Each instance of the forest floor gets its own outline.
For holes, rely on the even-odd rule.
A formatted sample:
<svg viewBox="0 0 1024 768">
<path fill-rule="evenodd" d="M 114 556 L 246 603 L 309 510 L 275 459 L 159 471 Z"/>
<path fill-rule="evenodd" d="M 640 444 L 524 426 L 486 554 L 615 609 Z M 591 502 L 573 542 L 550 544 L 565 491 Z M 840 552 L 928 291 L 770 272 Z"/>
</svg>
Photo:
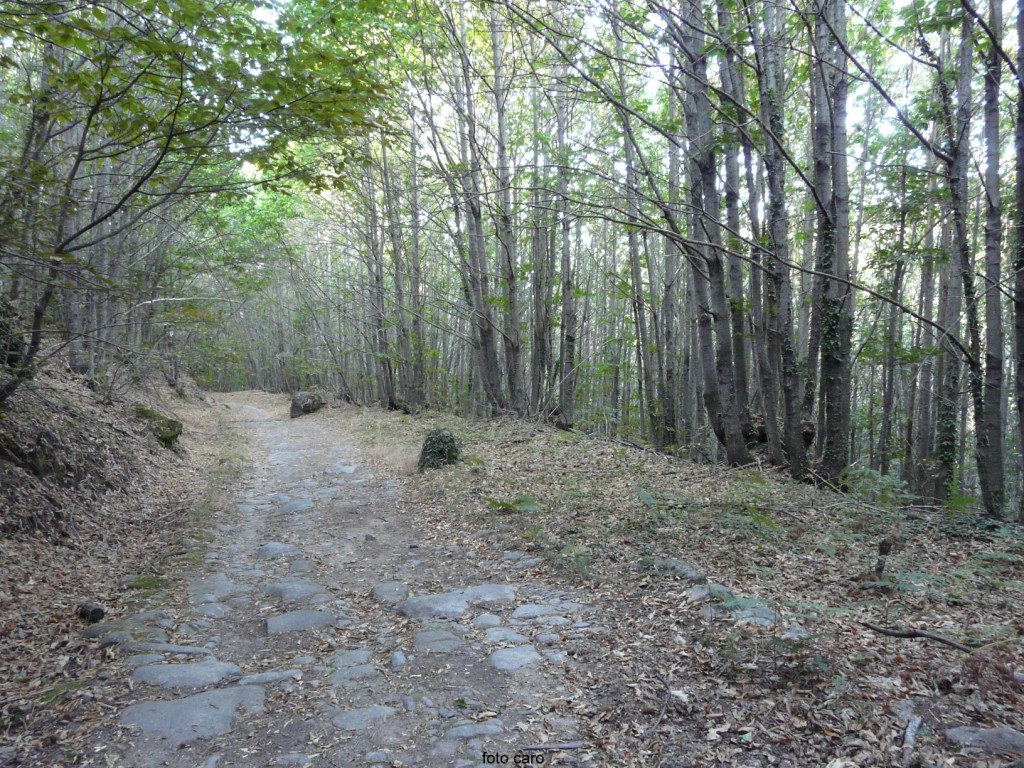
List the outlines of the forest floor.
<svg viewBox="0 0 1024 768">
<path fill-rule="evenodd" d="M 171 404 L 186 426 L 182 447 L 148 486 L 94 496 L 108 512 L 69 544 L 22 533 L 0 539 L 4 627 L 0 642 L 1 765 L 214 766 L 481 765 L 486 754 L 528 755 L 549 765 L 668 766 L 1009 766 L 1024 755 L 1015 730 L 1024 730 L 1024 537 L 1018 528 L 983 525 L 967 513 L 870 504 L 796 484 L 771 472 L 697 465 L 636 448 L 514 420 L 470 421 L 433 414 L 416 418 L 346 405 L 289 421 L 286 397 L 245 393 Z M 415 463 L 425 432 L 438 425 L 452 429 L 463 444 L 464 462 L 419 474 Z M 108 619 L 85 630 L 73 614 L 78 601 L 102 604 Z M 121 426 L 129 450 L 159 466 L 159 448 Z M 933 637 L 894 638 L 869 629 L 861 621 Z"/>
</svg>

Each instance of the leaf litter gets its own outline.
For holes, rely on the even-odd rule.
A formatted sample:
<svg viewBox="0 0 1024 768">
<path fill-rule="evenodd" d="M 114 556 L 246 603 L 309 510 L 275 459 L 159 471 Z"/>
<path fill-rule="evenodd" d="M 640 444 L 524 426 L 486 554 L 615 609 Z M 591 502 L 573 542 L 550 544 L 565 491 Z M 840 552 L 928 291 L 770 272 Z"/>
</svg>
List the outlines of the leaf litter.
<svg viewBox="0 0 1024 768">
<path fill-rule="evenodd" d="M 920 508 L 887 508 L 799 485 L 773 472 L 700 465 L 615 443 L 517 420 L 471 421 L 431 413 L 417 418 L 346 405 L 327 415 L 359 444 L 364 460 L 401 483 L 400 506 L 429 541 L 461 545 L 484 560 L 514 549 L 537 561 L 527 571 L 537 581 L 586 587 L 602 629 L 566 666 L 565 696 L 545 703 L 537 718 L 566 714 L 587 725 L 578 764 L 637 766 L 729 766 L 1010 765 L 1008 757 L 963 754 L 942 739 L 945 728 L 964 725 L 1024 728 L 1021 597 L 1024 586 L 1024 542 L 1018 530 L 981 525 L 967 514 Z M 102 469 L 118 481 L 66 491 L 23 477 L 12 483 L 26 499 L 69 511 L 61 537 L 34 530 L 8 533 L 0 541 L 3 629 L 0 644 L 0 711 L 8 750 L 57 750 L 64 756 L 85 748 L 90 733 L 111 717 L 119 694 L 104 685 L 103 668 L 111 652 L 81 638 L 74 606 L 84 599 L 130 614 L 126 576 L 160 573 L 165 561 L 201 548 L 185 510 L 198 503 L 226 452 L 213 415 L 202 403 L 175 402 L 174 411 L 187 423 L 184 452 L 169 454 L 139 428 L 98 407 L 87 409 L 102 445 L 93 454 L 121 449 Z M 451 428 L 463 443 L 463 463 L 421 474 L 414 471 L 422 437 L 437 426 Z M 683 560 L 723 589 L 696 603 L 689 583 L 656 565 L 667 557 Z M 976 649 L 969 655 L 930 640 L 887 638 L 859 622 L 942 635 Z M 767 626 L 733 621 L 736 610 L 761 608 L 775 615 Z M 70 402 L 89 399 L 64 380 L 47 383 Z"/>
<path fill-rule="evenodd" d="M 123 392 L 112 402 L 104 402 L 80 380 L 54 368 L 45 370 L 13 397 L 0 419 L 0 735 L 0 765 L 25 759 L 36 764 L 73 764 L 89 745 L 91 734 L 109 718 L 121 691 L 106 668 L 115 651 L 81 635 L 85 624 L 77 612 L 80 604 L 103 608 L 106 620 L 122 618 L 145 609 L 147 599 L 162 582 L 160 575 L 180 557 L 194 557 L 199 544 L 189 538 L 190 512 L 208 500 L 204 498 L 217 471 L 229 461 L 224 442 L 216 436 L 216 420 L 199 392 L 189 385 L 186 398 L 180 398 L 156 376 Z M 159 444 L 146 423 L 134 417 L 134 402 L 145 402 L 184 420 L 188 428 L 173 452 Z"/>
<path fill-rule="evenodd" d="M 620 443 L 512 419 L 474 421 L 433 414 L 412 417 L 352 407 L 333 411 L 380 466 L 408 476 L 402 501 L 429 537 L 468 547 L 483 560 L 506 548 L 539 559 L 531 575 L 555 583 L 569 581 L 587 586 L 605 631 L 566 670 L 572 690 L 563 704 L 589 727 L 585 763 L 631 766 L 862 766 L 893 765 L 1010 766 L 1012 756 L 967 754 L 943 739 L 945 729 L 964 725 L 1024 729 L 1024 622 L 1019 607 L 1024 589 L 1024 533 L 1017 527 L 988 524 L 964 512 L 871 504 L 795 482 L 772 470 L 702 465 Z M 410 468 L 426 431 L 450 427 L 462 442 L 463 463 L 416 475 Z M 723 590 L 710 602 L 694 601 L 691 584 L 657 564 L 673 557 L 690 565 Z M 972 648 L 968 654 L 926 638 L 893 638 L 868 629 L 861 621 L 906 632 L 936 634 Z M 762 621 L 734 620 L 743 615 L 760 616 Z"/>
</svg>

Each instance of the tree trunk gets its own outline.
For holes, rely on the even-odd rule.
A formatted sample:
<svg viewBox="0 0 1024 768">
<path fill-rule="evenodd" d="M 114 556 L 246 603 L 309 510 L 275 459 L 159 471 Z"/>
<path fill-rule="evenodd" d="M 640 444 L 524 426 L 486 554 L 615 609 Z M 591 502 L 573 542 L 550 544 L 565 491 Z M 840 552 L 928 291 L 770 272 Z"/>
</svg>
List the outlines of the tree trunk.
<svg viewBox="0 0 1024 768">
<path fill-rule="evenodd" d="M 533 187 L 531 194 L 532 201 L 531 224 L 531 256 L 533 280 L 533 317 L 531 363 L 531 410 L 536 413 L 547 407 L 547 379 L 552 366 L 552 352 L 551 345 L 552 327 L 551 310 L 554 275 L 554 259 L 548 244 L 548 230 L 544 210 L 549 207 L 541 197 L 542 191 L 546 184 L 546 178 L 542 179 L 539 164 L 540 109 L 539 98 L 539 88 L 534 88 L 531 97 L 532 132 L 531 130 Z"/>
<path fill-rule="evenodd" d="M 707 272 L 706 276 L 693 275 L 699 290 L 706 279 L 709 296 L 697 296 L 703 309 L 701 322 L 706 324 L 705 339 L 714 327 L 712 382 L 705 378 L 705 401 L 711 388 L 718 388 L 721 412 L 721 440 L 726 449 L 727 461 L 734 466 L 750 463 L 751 459 L 746 443 L 736 385 L 736 372 L 733 356 L 730 312 L 722 254 L 720 199 L 717 187 L 717 178 L 709 99 L 707 93 L 707 65 L 700 9 L 693 0 L 687 0 L 684 6 L 686 20 L 680 42 L 684 59 L 684 82 L 689 96 L 684 102 L 684 112 L 690 137 L 692 198 L 696 215 L 691 236 L 703 234 L 707 246 L 697 249 L 704 262 L 699 266 Z"/>
<path fill-rule="evenodd" d="M 427 402 L 426 357 L 423 318 L 424 306 L 422 293 L 422 280 L 420 234 L 420 216 L 418 163 L 419 139 L 417 132 L 415 115 L 410 115 L 410 202 L 409 206 L 410 256 L 410 293 L 413 358 L 411 387 L 408 394 L 410 403 L 414 408 L 423 407 Z"/>
<path fill-rule="evenodd" d="M 1005 505 L 1005 496 L 1003 392 L 1003 332 L 1001 279 L 1002 218 L 999 163 L 1000 145 L 999 105 L 1002 64 L 997 45 L 1002 36 L 1002 8 L 1000 0 L 989 0 L 989 28 L 994 39 L 986 58 L 985 79 L 984 131 L 986 164 L 985 171 L 985 339 L 983 425 L 976 432 L 976 439 L 979 443 L 979 462 L 986 462 L 990 494 L 990 505 L 985 505 L 992 515 L 1002 516 Z"/>
<path fill-rule="evenodd" d="M 566 137 L 568 114 L 566 75 L 564 68 L 558 80 L 556 95 L 557 144 L 559 153 L 558 172 L 561 288 L 561 316 L 559 391 L 557 425 L 564 429 L 571 429 L 575 422 L 575 408 L 577 337 L 577 312 L 570 247 L 570 231 L 568 185 L 568 146 Z"/>
<path fill-rule="evenodd" d="M 1003 494 L 1001 471 L 1001 458 L 993 456 L 986 421 L 980 325 L 973 262 L 967 224 L 968 188 L 967 170 L 970 159 L 969 132 L 972 103 L 971 92 L 973 20 L 965 8 L 962 12 L 961 35 L 957 67 L 959 71 L 956 112 L 954 117 L 949 86 L 944 72 L 939 71 L 939 86 L 947 149 L 945 168 L 954 230 L 955 259 L 962 283 L 970 356 L 968 360 L 968 381 L 974 418 L 976 455 L 979 484 L 984 508 L 989 515 L 997 516 L 1002 508 Z"/>
<path fill-rule="evenodd" d="M 898 234 L 890 295 L 891 305 L 887 308 L 888 314 L 885 345 L 886 349 L 883 378 L 882 417 L 878 449 L 880 473 L 884 476 L 890 473 L 891 439 L 894 417 L 896 354 L 899 332 L 899 315 L 896 304 L 902 301 L 902 284 L 905 267 L 904 254 L 906 238 L 907 210 L 906 189 L 906 151 L 901 156 Z"/>
<path fill-rule="evenodd" d="M 483 391 L 491 412 L 495 414 L 505 409 L 505 402 L 500 382 L 500 373 L 488 275 L 482 208 L 483 189 L 473 94 L 474 75 L 468 58 L 466 21 L 463 15 L 456 38 L 459 72 L 453 79 L 455 84 L 460 143 L 462 201 L 466 215 L 466 235 L 468 274 L 464 275 L 468 284 L 470 304 L 478 342 L 478 361 Z"/>
<path fill-rule="evenodd" d="M 650 440 L 657 442 L 660 431 L 656 410 L 657 402 L 655 398 L 653 370 L 650 359 L 651 347 L 648 334 L 647 311 L 641 267 L 640 249 L 638 240 L 639 220 L 639 200 L 635 153 L 627 114 L 619 109 L 619 116 L 622 124 L 625 167 L 625 187 L 628 253 L 631 282 L 631 302 L 636 332 L 636 344 L 638 395 L 641 408 L 641 424 L 648 424 Z M 627 97 L 627 85 L 623 60 L 620 56 L 617 69 L 619 98 L 624 103 Z M 613 13 L 612 25 L 618 37 L 618 19 Z"/>
<path fill-rule="evenodd" d="M 403 398 L 407 400 L 412 387 L 412 371 L 413 359 L 405 291 L 404 256 L 405 245 L 402 238 L 401 215 L 399 208 L 399 195 L 392 178 L 389 166 L 386 143 L 381 144 L 381 177 L 389 236 L 392 248 L 393 266 L 393 279 L 398 332 L 398 349 L 399 359 L 398 372 L 400 389 Z"/>
<path fill-rule="evenodd" d="M 827 279 L 823 288 L 823 316 L 821 362 L 821 389 L 824 426 L 821 473 L 827 479 L 837 482 L 847 466 L 850 416 L 850 352 L 853 316 L 853 294 L 847 281 L 849 277 L 849 187 L 847 167 L 847 134 L 846 121 L 847 87 L 845 47 L 846 29 L 845 3 L 841 0 L 829 0 L 819 12 L 818 21 L 831 28 L 834 41 L 823 30 L 821 40 L 832 51 L 822 63 L 822 79 L 831 83 L 825 88 L 828 108 L 832 115 L 827 147 L 833 157 L 830 167 L 831 178 L 828 219 L 823 245 L 826 262 L 822 271 L 838 279 Z"/>
<path fill-rule="evenodd" d="M 769 277 L 766 294 L 765 310 L 769 318 L 770 359 L 781 367 L 777 377 L 781 384 L 784 409 L 784 444 L 792 477 L 803 480 L 806 474 L 806 455 L 801 422 L 800 375 L 793 339 L 793 314 L 789 263 L 788 216 L 786 205 L 785 161 L 780 144 L 785 138 L 783 95 L 784 70 L 781 65 L 785 43 L 780 9 L 768 2 L 762 5 L 764 23 L 764 35 L 759 34 L 756 25 L 751 25 L 752 38 L 762 64 L 758 71 L 762 119 L 773 135 L 765 138 L 764 159 L 768 190 L 767 223 L 770 252 L 766 254 Z"/>
<path fill-rule="evenodd" d="M 681 275 L 680 250 L 674 238 L 664 237 L 664 284 L 661 315 L 662 333 L 662 378 L 661 403 L 662 441 L 663 447 L 679 445 L 679 437 L 677 431 L 679 418 L 677 404 L 677 361 L 679 354 L 676 326 L 677 322 L 678 286 Z M 675 210 L 680 208 L 680 149 L 677 137 L 672 136 L 669 142 L 668 204 Z M 679 104 L 674 90 L 669 89 L 669 120 L 674 123 L 679 117 Z M 676 213 L 677 221 L 683 218 Z"/>
<path fill-rule="evenodd" d="M 1017 413 L 1018 451 L 1024 450 L 1024 79 L 1017 77 L 1017 117 L 1014 136 L 1015 152 L 1015 202 L 1013 223 L 1015 232 L 1014 253 L 1014 288 L 1013 297 L 1015 353 L 1015 396 Z M 1024 73 L 1024 0 L 1017 0 L 1017 27 L 1018 47 L 1016 65 L 1018 74 Z M 1024 524 L 1024 479 L 1022 479 L 1022 490 L 1018 505 L 1018 521 Z"/>
<path fill-rule="evenodd" d="M 368 219 L 368 246 L 365 251 L 365 261 L 370 288 L 369 305 L 368 310 L 371 322 L 372 353 L 376 364 L 379 401 L 383 407 L 394 409 L 396 405 L 396 395 L 387 329 L 385 321 L 386 313 L 385 306 L 386 296 L 383 277 L 383 252 L 378 211 L 376 201 L 376 194 L 369 172 L 365 176 L 365 189 Z M 301 387 L 302 383 L 296 380 L 284 382 L 287 389 L 292 390 Z M 282 351 L 286 348 L 282 341 Z"/>
<path fill-rule="evenodd" d="M 504 344 L 505 374 L 509 396 L 508 404 L 516 413 L 523 415 L 526 411 L 526 397 L 522 372 L 522 359 L 515 233 L 512 220 L 511 187 L 511 171 L 507 143 L 507 117 L 506 104 L 508 93 L 504 75 L 501 25 L 495 5 L 491 5 L 489 19 L 493 73 L 493 93 L 497 121 L 496 148 L 497 155 L 498 207 L 496 219 L 498 272 L 504 285 L 505 310 L 502 336 Z"/>
<path fill-rule="evenodd" d="M 743 246 L 740 237 L 740 187 L 739 154 L 741 143 L 737 125 L 727 125 L 725 147 L 725 199 L 726 217 L 725 254 L 728 266 L 728 300 L 730 313 L 733 366 L 735 374 L 735 389 L 740 426 L 746 442 L 753 437 L 750 414 L 750 387 L 748 379 L 748 327 L 747 306 L 744 297 L 744 282 L 741 256 Z M 735 104 L 742 104 L 743 95 L 736 71 L 735 51 L 727 46 L 721 63 L 723 87 L 727 100 Z M 732 27 L 732 16 L 719 3 L 718 10 L 720 29 Z"/>
</svg>

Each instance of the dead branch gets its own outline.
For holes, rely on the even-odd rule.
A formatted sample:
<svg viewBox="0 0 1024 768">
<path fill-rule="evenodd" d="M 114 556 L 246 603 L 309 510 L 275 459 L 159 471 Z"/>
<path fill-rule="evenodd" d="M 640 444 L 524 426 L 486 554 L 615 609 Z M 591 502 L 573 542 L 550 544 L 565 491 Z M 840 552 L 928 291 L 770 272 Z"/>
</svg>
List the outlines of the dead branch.
<svg viewBox="0 0 1024 768">
<path fill-rule="evenodd" d="M 518 748 L 522 751 L 548 751 L 575 750 L 583 748 L 583 742 L 568 742 L 564 743 L 558 743 L 535 745 L 530 745 Z"/>
<path fill-rule="evenodd" d="M 976 649 L 932 632 L 917 630 L 902 630 L 882 627 L 866 621 L 859 621 L 860 624 L 873 631 L 891 637 L 909 639 L 928 639 L 954 648 L 966 653 L 970 654 L 974 653 Z"/>
<path fill-rule="evenodd" d="M 921 717 L 915 714 L 909 717 L 905 731 L 902 749 L 905 764 L 910 765 L 912 761 L 916 736 L 923 721 Z"/>
</svg>

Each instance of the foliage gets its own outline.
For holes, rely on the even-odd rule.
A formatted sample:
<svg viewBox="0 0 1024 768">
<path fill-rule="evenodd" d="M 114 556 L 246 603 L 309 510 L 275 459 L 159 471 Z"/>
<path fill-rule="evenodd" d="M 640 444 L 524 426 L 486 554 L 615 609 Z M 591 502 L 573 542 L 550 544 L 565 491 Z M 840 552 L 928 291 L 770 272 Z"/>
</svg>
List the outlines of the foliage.
<svg viewBox="0 0 1024 768">
<path fill-rule="evenodd" d="M 505 501 L 500 499 L 489 497 L 485 500 L 490 510 L 499 513 L 506 513 L 510 512 L 521 513 L 531 513 L 540 511 L 540 508 L 535 500 L 528 496 L 523 494 L 519 494 L 511 501 Z"/>
<path fill-rule="evenodd" d="M 912 498 L 903 480 L 893 475 L 883 475 L 878 471 L 867 467 L 850 466 L 843 476 L 843 483 L 845 488 L 855 497 L 864 501 L 880 503 L 884 505 L 893 506 L 910 502 Z"/>
<path fill-rule="evenodd" d="M 209 195 L 236 198 L 247 190 L 288 177 L 318 187 L 343 181 L 343 164 L 358 156 L 363 136 L 384 125 L 388 95 L 375 62 L 384 49 L 383 31 L 401 12 L 400 5 L 365 1 L 339 7 L 310 27 L 309 11 L 300 2 L 269 14 L 261 3 L 243 0 L 221 3 L 148 1 L 140 4 L 22 4 L 0 14 L 0 222 L 8 236 L 0 253 L 0 282 L 13 304 L 4 306 L 4 345 L 19 351 L 0 362 L 0 403 L 36 373 L 51 301 L 59 295 L 67 310 L 61 315 L 75 373 L 102 374 L 115 341 L 108 327 L 117 327 L 118 314 L 134 316 L 133 302 L 161 304 L 172 283 L 207 268 L 188 241 L 186 224 Z M 97 301 L 99 320 L 82 314 L 83 303 Z M 262 169 L 258 177 L 240 172 L 243 162 Z M 123 345 L 136 349 L 140 343 L 126 331 Z M 165 219 L 156 215 L 159 209 L 172 209 Z"/>
</svg>

